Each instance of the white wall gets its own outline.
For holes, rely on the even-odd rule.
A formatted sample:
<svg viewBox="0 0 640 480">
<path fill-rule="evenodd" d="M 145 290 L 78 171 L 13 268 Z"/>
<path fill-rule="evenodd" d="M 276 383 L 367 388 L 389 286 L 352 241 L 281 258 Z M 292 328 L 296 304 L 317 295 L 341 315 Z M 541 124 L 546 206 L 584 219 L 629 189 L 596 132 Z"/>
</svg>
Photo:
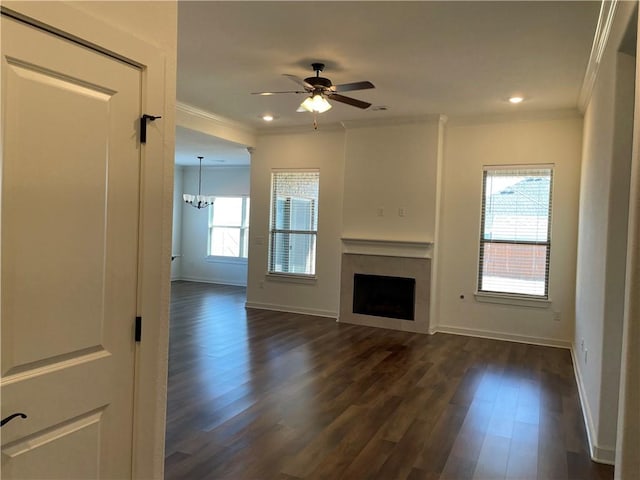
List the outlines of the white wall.
<svg viewBox="0 0 640 480">
<path fill-rule="evenodd" d="M 488 119 L 463 122 L 450 122 L 446 131 L 443 178 L 443 187 L 437 279 L 438 294 L 436 316 L 432 321 L 438 330 L 554 345 L 569 346 L 573 331 L 575 266 L 582 121 L 576 112 L 567 117 L 531 120 L 502 119 L 494 122 Z M 551 305 L 544 308 L 478 302 L 474 297 L 477 285 L 483 165 L 538 164 L 554 164 L 552 228 L 549 291 Z M 553 320 L 553 312 L 560 312 L 560 321 Z"/>
<path fill-rule="evenodd" d="M 636 56 L 640 48 L 640 38 L 638 32 L 640 25 L 637 18 L 635 24 L 631 26 L 635 33 L 636 70 L 635 75 L 635 108 L 633 132 L 632 162 L 630 174 L 630 192 L 625 292 L 625 303 L 621 363 L 621 373 L 616 444 L 615 471 L 615 479 L 634 478 L 640 470 L 640 456 L 637 449 L 640 444 L 640 297 L 638 293 L 640 289 L 640 120 L 640 90 L 640 59 Z"/>
<path fill-rule="evenodd" d="M 383 126 L 373 126 L 348 129 L 346 135 L 343 219 L 343 236 L 352 238 L 433 241 L 435 229 L 436 181 L 438 120 Z M 404 216 L 399 216 L 399 209 L 404 209 Z"/>
<path fill-rule="evenodd" d="M 437 143 L 438 121 L 421 119 L 385 125 L 347 125 L 346 130 L 310 131 L 264 135 L 258 138 L 257 147 L 252 157 L 252 202 L 249 271 L 247 302 L 249 306 L 302 312 L 337 317 L 339 310 L 340 272 L 342 246 L 341 237 L 427 241 L 433 241 L 435 225 Z M 275 279 L 266 275 L 268 247 L 268 228 L 270 193 L 270 175 L 273 168 L 320 168 L 320 195 L 317 263 L 317 281 L 300 283 Z M 400 208 L 404 209 L 405 216 L 397 215 Z M 383 216 L 378 215 L 378 209 L 383 209 Z"/>
<path fill-rule="evenodd" d="M 174 171 L 173 211 L 172 240 L 172 257 L 174 257 L 171 267 L 171 280 L 176 280 L 181 278 L 182 272 L 181 266 L 182 262 L 182 216 L 183 202 L 182 197 L 183 167 L 175 166 Z"/>
<path fill-rule="evenodd" d="M 218 259 L 207 256 L 209 209 L 197 209 L 180 201 L 182 214 L 182 237 L 181 242 L 182 250 L 180 279 L 186 280 L 244 286 L 247 286 L 247 259 Z M 249 196 L 250 190 L 250 167 L 202 167 L 202 193 L 220 196 Z M 180 198 L 183 193 L 197 193 L 198 185 L 198 167 L 183 167 L 183 178 L 179 193 Z"/>
<path fill-rule="evenodd" d="M 575 362 L 593 458 L 611 463 L 614 459 L 622 336 L 629 184 L 631 153 L 634 68 L 635 61 L 629 56 L 616 52 L 630 18 L 632 5 L 622 3 L 618 10 L 604 55 L 601 61 L 593 92 L 585 114 L 583 147 L 576 291 L 576 320 L 574 342 Z"/>
<path fill-rule="evenodd" d="M 339 300 L 340 263 L 344 165 L 344 133 L 341 129 L 312 131 L 301 133 L 287 133 L 259 136 L 252 158 L 251 177 L 251 199 L 249 265 L 247 299 L 247 306 L 337 317 Z M 273 168 L 316 168 L 320 170 L 319 191 L 316 281 L 293 282 L 267 276 L 270 204 L 271 172 Z"/>
</svg>

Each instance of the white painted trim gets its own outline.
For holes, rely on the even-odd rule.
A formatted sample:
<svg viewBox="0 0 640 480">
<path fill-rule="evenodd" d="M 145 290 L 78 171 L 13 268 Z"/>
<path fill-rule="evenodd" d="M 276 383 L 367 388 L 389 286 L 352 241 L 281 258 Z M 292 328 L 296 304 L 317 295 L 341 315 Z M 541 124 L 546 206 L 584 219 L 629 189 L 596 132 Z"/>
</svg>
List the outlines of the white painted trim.
<svg viewBox="0 0 640 480">
<path fill-rule="evenodd" d="M 432 258 L 433 242 L 424 241 L 366 238 L 342 237 L 342 254 L 348 254 L 371 255 L 387 256 L 409 258 Z"/>
<path fill-rule="evenodd" d="M 235 257 L 227 256 L 210 255 L 206 256 L 203 259 L 206 263 L 215 264 L 238 265 L 242 266 L 246 266 L 248 262 L 247 257 Z"/>
<path fill-rule="evenodd" d="M 205 278 L 201 277 L 185 276 L 183 275 L 170 281 L 184 281 L 202 283 L 221 285 L 243 287 L 247 287 L 246 283 L 231 282 L 225 279 L 215 278 Z"/>
<path fill-rule="evenodd" d="M 254 129 L 241 123 L 201 109 L 187 104 L 178 102 L 176 105 L 176 125 L 203 133 L 232 142 L 250 147 L 255 147 L 256 141 L 256 133 Z"/>
<path fill-rule="evenodd" d="M 528 111 L 524 110 L 516 112 L 485 114 L 451 115 L 448 116 L 448 124 L 454 126 L 470 126 L 500 123 L 522 123 L 552 120 L 582 118 L 582 113 L 576 108 L 558 109 L 535 111 Z"/>
<path fill-rule="evenodd" d="M 341 124 L 346 130 L 361 128 L 384 126 L 393 126 L 424 123 L 435 123 L 440 121 L 442 115 L 438 114 L 428 114 L 426 115 L 422 115 L 398 117 L 367 119 L 343 121 Z"/>
<path fill-rule="evenodd" d="M 513 306 L 518 306 L 534 308 L 550 308 L 552 304 L 551 299 L 541 298 L 537 298 L 515 295 L 485 292 L 475 292 L 474 297 L 477 302 L 488 303 L 492 303 Z"/>
<path fill-rule="evenodd" d="M 603 447 L 593 446 L 591 453 L 591 459 L 595 462 L 610 465 L 615 465 L 615 448 L 611 447 Z"/>
<path fill-rule="evenodd" d="M 312 133 L 316 134 L 326 132 L 331 132 L 342 131 L 360 128 L 384 126 L 394 126 L 424 123 L 434 123 L 439 121 L 441 115 L 436 114 L 415 116 L 382 118 L 344 121 L 323 124 L 320 116 L 318 130 L 314 130 L 311 120 L 308 125 L 286 126 L 279 127 L 272 125 L 257 129 L 257 135 L 274 135 L 289 134 Z"/>
<path fill-rule="evenodd" d="M 212 113 L 191 105 L 177 101 L 176 104 L 176 110 L 190 115 L 201 117 L 221 125 L 245 131 L 245 132 L 253 135 L 254 131 L 252 128 L 240 123 L 217 114 Z"/>
<path fill-rule="evenodd" d="M 268 281 L 305 284 L 313 284 L 317 283 L 317 274 L 297 274 L 293 273 L 271 272 L 266 271 L 264 279 Z"/>
<path fill-rule="evenodd" d="M 312 122 L 311 120 L 308 125 L 285 126 L 279 127 L 275 126 L 271 126 L 259 129 L 257 132 L 259 136 L 279 135 L 302 134 L 312 134 L 316 135 L 324 133 L 344 132 L 344 128 L 341 124 L 336 122 L 324 124 L 319 121 L 317 130 L 314 130 Z"/>
<path fill-rule="evenodd" d="M 338 318 L 338 312 L 332 311 L 286 305 L 272 304 L 260 302 L 246 302 L 244 307 L 272 311 L 277 311 L 291 313 L 316 316 L 330 318 L 337 320 Z"/>
<path fill-rule="evenodd" d="M 436 165 L 436 184 L 435 207 L 434 230 L 434 238 L 435 242 L 432 246 L 431 257 L 432 255 L 431 271 L 429 313 L 429 333 L 432 334 L 432 330 L 437 327 L 439 320 L 438 315 L 440 310 L 439 283 L 440 274 L 438 270 L 439 268 L 439 246 L 441 239 L 441 226 L 444 185 L 443 184 L 445 138 L 446 128 L 448 117 L 444 115 L 440 115 L 438 127 L 438 133 Z"/>
<path fill-rule="evenodd" d="M 560 348 L 571 349 L 571 342 L 550 338 L 513 334 L 508 333 L 486 330 L 443 325 L 438 325 L 432 330 L 430 329 L 429 333 L 444 333 L 460 335 L 490 339 L 507 341 Z"/>
<path fill-rule="evenodd" d="M 615 458 L 615 448 L 611 447 L 599 447 L 593 442 L 597 435 L 588 401 L 588 399 L 580 371 L 579 362 L 576 353 L 575 344 L 572 345 L 570 349 L 575 377 L 582 411 L 583 415 L 583 419 L 588 440 L 590 456 L 593 461 L 604 464 L 613 465 Z"/>
<path fill-rule="evenodd" d="M 578 100 L 578 107 L 583 114 L 585 112 L 591 97 L 598 73 L 601 60 L 605 50 L 617 8 L 618 0 L 601 1 L 601 6 L 598 21 L 590 55 L 580 92 Z"/>
</svg>

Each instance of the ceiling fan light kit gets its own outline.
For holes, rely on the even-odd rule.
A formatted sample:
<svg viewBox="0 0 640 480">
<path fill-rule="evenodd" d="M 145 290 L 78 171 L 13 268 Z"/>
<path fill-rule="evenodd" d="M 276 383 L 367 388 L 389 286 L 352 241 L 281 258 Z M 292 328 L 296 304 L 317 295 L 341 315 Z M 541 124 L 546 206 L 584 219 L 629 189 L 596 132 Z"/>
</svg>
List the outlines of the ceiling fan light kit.
<svg viewBox="0 0 640 480">
<path fill-rule="evenodd" d="M 308 97 L 301 103 L 300 108 L 308 112 L 312 112 L 323 113 L 327 111 L 332 108 L 331 104 L 320 94 L 315 94 L 315 95 Z"/>
</svg>

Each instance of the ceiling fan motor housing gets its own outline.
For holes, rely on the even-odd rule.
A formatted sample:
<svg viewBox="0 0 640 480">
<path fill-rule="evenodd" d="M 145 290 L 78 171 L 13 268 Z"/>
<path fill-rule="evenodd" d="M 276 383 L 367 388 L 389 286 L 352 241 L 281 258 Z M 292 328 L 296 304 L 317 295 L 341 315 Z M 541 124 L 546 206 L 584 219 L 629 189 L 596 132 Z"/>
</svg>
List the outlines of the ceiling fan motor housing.
<svg viewBox="0 0 640 480">
<path fill-rule="evenodd" d="M 327 78 L 321 77 L 309 77 L 304 80 L 304 81 L 309 84 L 316 88 L 320 87 L 329 88 L 332 86 L 332 82 Z"/>
</svg>

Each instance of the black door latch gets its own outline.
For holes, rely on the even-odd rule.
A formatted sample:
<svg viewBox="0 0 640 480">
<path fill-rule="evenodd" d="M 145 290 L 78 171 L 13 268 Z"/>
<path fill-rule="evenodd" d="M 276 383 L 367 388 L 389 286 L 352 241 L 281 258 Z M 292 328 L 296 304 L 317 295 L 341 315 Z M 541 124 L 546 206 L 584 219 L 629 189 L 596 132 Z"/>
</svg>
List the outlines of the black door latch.
<svg viewBox="0 0 640 480">
<path fill-rule="evenodd" d="M 144 113 L 140 119 L 140 143 L 146 143 L 147 129 L 147 120 L 152 121 L 162 118 L 161 116 L 156 116 L 145 114 Z"/>
</svg>

